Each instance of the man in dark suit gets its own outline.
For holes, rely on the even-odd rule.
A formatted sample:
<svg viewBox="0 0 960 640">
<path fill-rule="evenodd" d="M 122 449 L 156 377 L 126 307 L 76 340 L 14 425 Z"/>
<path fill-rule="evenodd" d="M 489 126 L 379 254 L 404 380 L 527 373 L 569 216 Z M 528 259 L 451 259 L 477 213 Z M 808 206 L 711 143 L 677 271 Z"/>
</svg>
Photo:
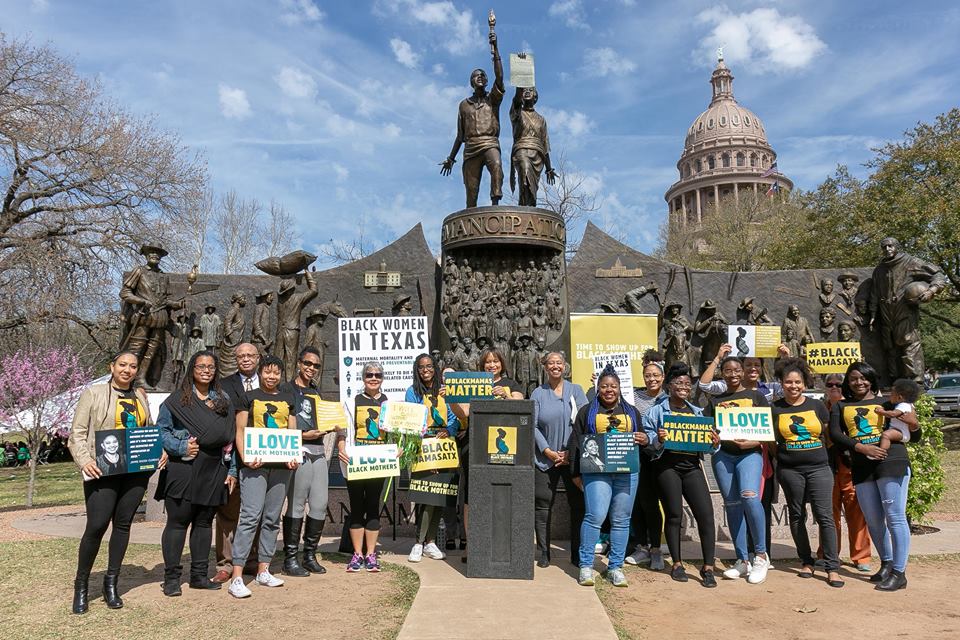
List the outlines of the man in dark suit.
<svg viewBox="0 0 960 640">
<path fill-rule="evenodd" d="M 238 486 L 229 494 L 227 503 L 218 508 L 216 516 L 216 537 L 215 544 L 217 571 L 212 581 L 218 583 L 228 582 L 232 572 L 232 544 L 240 513 L 240 492 Z M 258 368 L 260 357 L 257 347 L 250 343 L 241 343 L 235 349 L 238 371 L 220 381 L 224 392 L 228 394 L 235 409 L 238 410 L 244 406 L 244 393 L 259 388 Z M 257 539 L 255 540 L 251 551 L 254 567 L 256 562 Z M 252 562 L 248 559 L 248 566 Z"/>
</svg>

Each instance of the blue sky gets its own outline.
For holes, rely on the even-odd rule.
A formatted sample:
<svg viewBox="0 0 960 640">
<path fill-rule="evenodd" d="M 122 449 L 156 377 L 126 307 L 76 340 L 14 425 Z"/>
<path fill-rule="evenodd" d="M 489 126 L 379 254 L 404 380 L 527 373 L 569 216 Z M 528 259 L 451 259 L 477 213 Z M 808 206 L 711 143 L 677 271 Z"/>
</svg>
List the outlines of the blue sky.
<svg viewBox="0 0 960 640">
<path fill-rule="evenodd" d="M 361 224 L 372 243 L 382 246 L 422 220 L 430 244 L 438 251 L 440 220 L 464 206 L 459 162 L 452 177 L 441 178 L 438 165 L 454 141 L 457 102 L 467 96 L 469 71 L 480 65 L 490 70 L 486 17 L 491 2 L 404 0 L 158 0 L 151 2 L 92 0 L 0 0 L 6 35 L 51 43 L 132 112 L 155 114 L 157 122 L 206 154 L 215 190 L 237 189 L 242 196 L 283 202 L 299 221 L 304 247 L 312 250 L 332 237 L 352 240 Z M 960 94 L 960 6 L 953 2 L 849 1 L 742 2 L 611 0 L 514 1 L 495 4 L 501 52 L 528 50 L 536 55 L 539 109 L 548 119 L 554 158 L 563 152 L 569 171 L 581 173 L 603 203 L 593 219 L 601 228 L 620 229 L 630 245 L 651 252 L 667 209 L 662 195 L 673 182 L 687 127 L 710 101 L 709 76 L 720 44 L 734 73 L 736 99 L 761 117 L 781 168 L 801 188 L 813 188 L 843 162 L 861 175 L 871 148 L 957 105 Z M 502 107 L 501 147 L 508 154 L 510 138 L 506 105 Z"/>
</svg>

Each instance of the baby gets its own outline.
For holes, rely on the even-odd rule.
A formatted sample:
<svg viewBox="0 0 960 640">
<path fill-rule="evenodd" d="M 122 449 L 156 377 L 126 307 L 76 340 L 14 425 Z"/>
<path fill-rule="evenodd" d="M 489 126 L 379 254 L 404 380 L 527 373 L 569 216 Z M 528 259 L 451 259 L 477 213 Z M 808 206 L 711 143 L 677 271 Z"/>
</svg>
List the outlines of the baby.
<svg viewBox="0 0 960 640">
<path fill-rule="evenodd" d="M 879 445 L 884 450 L 889 449 L 892 442 L 909 442 L 911 431 L 916 431 L 919 427 L 914 405 L 921 392 L 919 384 L 912 380 L 906 379 L 898 379 L 893 384 L 889 396 L 889 401 L 880 407 L 875 408 L 876 413 L 889 419 L 880 440 Z"/>
</svg>

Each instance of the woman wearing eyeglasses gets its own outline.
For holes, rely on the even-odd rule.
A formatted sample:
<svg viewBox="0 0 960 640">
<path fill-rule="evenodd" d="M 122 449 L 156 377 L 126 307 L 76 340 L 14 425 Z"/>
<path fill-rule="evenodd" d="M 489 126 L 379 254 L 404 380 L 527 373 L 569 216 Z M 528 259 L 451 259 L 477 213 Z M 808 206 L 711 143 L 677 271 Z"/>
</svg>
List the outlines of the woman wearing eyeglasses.
<svg viewBox="0 0 960 640">
<path fill-rule="evenodd" d="M 312 573 L 323 574 L 327 570 L 317 561 L 317 550 L 324 526 L 328 499 L 328 457 L 323 440 L 329 431 L 319 431 L 316 412 L 320 395 L 314 384 L 321 363 L 320 352 L 314 347 L 308 346 L 301 351 L 298 358 L 298 375 L 291 381 L 280 385 L 280 391 L 291 395 L 294 400 L 297 424 L 302 433 L 304 459 L 295 472 L 288 488 L 287 508 L 282 521 L 284 557 L 283 574 L 296 577 L 305 577 Z M 297 558 L 301 532 L 303 531 L 303 559 L 301 564 Z"/>
<path fill-rule="evenodd" d="M 349 522 L 349 532 L 353 553 L 345 571 L 353 573 L 360 572 L 365 568 L 369 572 L 380 572 L 376 552 L 376 548 L 380 527 L 379 506 L 385 478 L 375 478 L 352 480 L 346 480 L 350 507 Z M 383 377 L 383 368 L 377 361 L 369 361 L 362 368 L 364 391 L 354 398 L 353 422 L 346 431 L 340 431 L 337 444 L 342 474 L 347 477 L 346 467 L 349 462 L 348 443 L 353 448 L 386 443 L 386 438 L 379 428 L 381 404 L 389 398 L 381 392 Z"/>
<path fill-rule="evenodd" d="M 444 399 L 445 389 L 438 374 L 435 361 L 429 354 L 424 353 L 416 356 L 413 373 L 413 383 L 407 390 L 404 401 L 424 404 L 428 410 L 426 435 L 429 437 L 454 438 L 459 428 L 459 421 Z M 435 540 L 444 507 L 433 505 L 417 505 L 417 521 L 418 525 L 417 538 L 408 558 L 410 562 L 420 562 L 424 554 L 435 560 L 442 560 L 447 556 L 436 544 Z"/>
</svg>

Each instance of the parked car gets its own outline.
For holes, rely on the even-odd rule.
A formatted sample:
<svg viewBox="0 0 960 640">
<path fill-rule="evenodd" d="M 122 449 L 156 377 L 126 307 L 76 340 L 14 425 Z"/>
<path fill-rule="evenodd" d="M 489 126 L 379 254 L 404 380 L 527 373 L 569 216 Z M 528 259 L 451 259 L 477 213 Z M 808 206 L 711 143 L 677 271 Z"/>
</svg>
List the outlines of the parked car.
<svg viewBox="0 0 960 640">
<path fill-rule="evenodd" d="M 951 373 L 941 375 L 928 392 L 934 399 L 936 403 L 935 409 L 935 413 L 942 414 L 956 414 L 960 415 L 960 373 Z"/>
</svg>

